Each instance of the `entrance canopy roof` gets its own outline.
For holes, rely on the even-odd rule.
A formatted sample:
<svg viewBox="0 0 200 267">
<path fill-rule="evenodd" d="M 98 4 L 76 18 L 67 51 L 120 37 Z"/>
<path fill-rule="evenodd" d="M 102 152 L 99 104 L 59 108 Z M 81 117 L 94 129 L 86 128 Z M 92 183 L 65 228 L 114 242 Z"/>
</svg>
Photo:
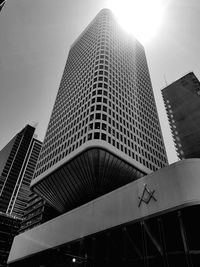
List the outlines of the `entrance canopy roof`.
<svg viewBox="0 0 200 267">
<path fill-rule="evenodd" d="M 153 216 L 183 207 L 200 203 L 200 181 L 199 177 L 200 171 L 200 159 L 190 159 L 178 162 L 149 175 L 128 184 L 90 202 L 41 225 L 19 235 L 15 237 L 9 257 L 8 264 L 49 249 L 73 242 L 87 236 L 95 234 L 125 224 L 143 219 L 149 216 Z"/>
</svg>

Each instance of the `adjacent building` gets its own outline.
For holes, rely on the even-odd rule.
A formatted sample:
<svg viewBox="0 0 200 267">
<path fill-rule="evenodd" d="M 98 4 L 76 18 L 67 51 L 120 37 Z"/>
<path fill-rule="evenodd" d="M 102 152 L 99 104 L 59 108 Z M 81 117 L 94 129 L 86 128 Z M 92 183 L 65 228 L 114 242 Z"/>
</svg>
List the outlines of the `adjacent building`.
<svg viewBox="0 0 200 267">
<path fill-rule="evenodd" d="M 186 75 L 169 85 L 162 90 L 162 93 L 167 113 L 177 152 L 179 159 L 196 158 L 200 158 L 200 82 L 192 71 Z"/>
<path fill-rule="evenodd" d="M 23 218 L 20 225 L 19 233 L 26 231 L 35 227 L 45 222 L 50 220 L 55 217 L 59 215 L 59 213 L 47 203 L 39 196 L 32 192 L 30 192 L 27 205 L 24 211 Z"/>
<path fill-rule="evenodd" d="M 29 201 L 29 195 L 31 194 L 30 187 L 30 183 L 32 179 L 41 147 L 41 142 L 34 137 L 35 127 L 30 125 L 26 125 L 23 129 L 14 136 L 10 141 L 0 152 L 0 266 L 7 266 L 7 260 L 14 236 L 17 234 L 23 222 L 25 209 Z"/>
<path fill-rule="evenodd" d="M 7 261 L 8 257 L 12 244 L 13 240 L 15 236 L 18 232 L 20 225 L 21 220 L 9 215 L 5 213 L 0 212 L 0 267 L 6 267 L 7 265 Z"/>
<path fill-rule="evenodd" d="M 21 131 L 14 136 L 11 140 L 0 152 L 0 211 L 7 214 L 20 218 L 22 218 L 24 210 L 27 204 L 29 193 L 30 195 L 30 183 L 33 176 L 34 171 L 41 147 L 41 142 L 34 137 L 35 128 L 30 125 L 26 125 Z"/>
</svg>

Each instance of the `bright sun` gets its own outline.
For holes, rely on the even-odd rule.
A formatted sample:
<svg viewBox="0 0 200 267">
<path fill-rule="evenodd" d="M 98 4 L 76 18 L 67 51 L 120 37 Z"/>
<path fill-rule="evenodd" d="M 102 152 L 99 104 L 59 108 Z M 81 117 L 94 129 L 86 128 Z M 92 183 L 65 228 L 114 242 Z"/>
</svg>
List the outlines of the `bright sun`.
<svg viewBox="0 0 200 267">
<path fill-rule="evenodd" d="M 134 35 L 140 42 L 145 43 L 149 42 L 152 38 L 158 31 L 161 25 L 163 15 L 164 11 L 164 7 L 163 0 L 108 0 L 108 8 L 111 9 L 117 18 L 120 25 L 128 32 Z"/>
</svg>

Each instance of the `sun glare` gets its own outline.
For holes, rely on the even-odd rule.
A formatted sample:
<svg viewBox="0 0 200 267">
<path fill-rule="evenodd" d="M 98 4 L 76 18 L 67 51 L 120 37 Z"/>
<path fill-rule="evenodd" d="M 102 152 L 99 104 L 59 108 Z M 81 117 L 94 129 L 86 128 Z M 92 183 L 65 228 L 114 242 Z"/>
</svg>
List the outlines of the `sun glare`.
<svg viewBox="0 0 200 267">
<path fill-rule="evenodd" d="M 145 43 L 150 41 L 156 34 L 160 28 L 164 11 L 164 7 L 163 0 L 108 0 L 108 8 L 112 10 L 116 17 L 120 25 L 128 32 L 136 37 L 140 42 Z"/>
</svg>

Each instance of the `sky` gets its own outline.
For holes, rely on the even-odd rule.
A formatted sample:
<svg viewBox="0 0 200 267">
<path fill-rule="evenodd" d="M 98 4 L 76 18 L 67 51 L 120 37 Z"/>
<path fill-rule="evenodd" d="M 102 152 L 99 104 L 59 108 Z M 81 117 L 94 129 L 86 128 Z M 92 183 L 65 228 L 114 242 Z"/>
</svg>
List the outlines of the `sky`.
<svg viewBox="0 0 200 267">
<path fill-rule="evenodd" d="M 39 140 L 43 140 L 56 96 L 70 46 L 73 42 L 101 9 L 107 6 L 107 0 L 12 0 L 8 0 L 0 14 L 0 150 L 4 147 L 14 135 L 28 123 L 37 126 L 36 133 Z M 161 27 L 155 37 L 144 45 L 145 49 L 159 116 L 168 157 L 170 163 L 177 161 L 173 143 L 161 94 L 161 89 L 192 70 L 200 80 L 200 0 L 163 0 L 167 3 Z"/>
</svg>

